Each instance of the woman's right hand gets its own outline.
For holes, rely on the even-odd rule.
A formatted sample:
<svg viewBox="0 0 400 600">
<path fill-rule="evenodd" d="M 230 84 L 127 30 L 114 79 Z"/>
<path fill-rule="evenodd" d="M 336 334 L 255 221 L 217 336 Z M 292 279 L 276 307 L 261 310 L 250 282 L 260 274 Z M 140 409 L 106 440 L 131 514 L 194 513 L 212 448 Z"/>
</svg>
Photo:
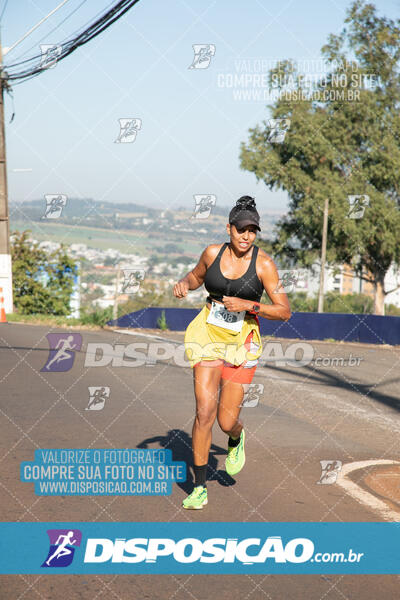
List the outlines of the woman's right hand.
<svg viewBox="0 0 400 600">
<path fill-rule="evenodd" d="M 175 284 L 173 291 L 174 296 L 178 298 L 181 298 L 186 297 L 189 290 L 189 286 L 188 282 L 184 280 L 180 280 L 179 282 Z"/>
</svg>

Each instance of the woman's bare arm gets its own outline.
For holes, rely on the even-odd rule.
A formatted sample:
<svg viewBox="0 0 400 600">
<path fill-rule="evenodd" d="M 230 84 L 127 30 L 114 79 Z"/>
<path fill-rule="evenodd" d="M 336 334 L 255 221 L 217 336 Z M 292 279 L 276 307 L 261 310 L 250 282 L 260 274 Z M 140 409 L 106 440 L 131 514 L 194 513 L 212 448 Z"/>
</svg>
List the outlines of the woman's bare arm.
<svg viewBox="0 0 400 600">
<path fill-rule="evenodd" d="M 286 294 L 281 283 L 275 263 L 265 252 L 259 251 L 260 261 L 257 259 L 258 272 L 264 287 L 273 305 L 260 303 L 260 310 L 258 314 L 262 317 L 273 320 L 280 320 L 287 321 L 291 316 L 290 305 Z M 242 310 L 251 311 L 254 305 L 254 301 L 232 297 L 224 296 L 223 301 L 225 306 L 228 310 L 233 312 Z"/>
<path fill-rule="evenodd" d="M 208 265 L 213 261 L 220 246 L 215 244 L 207 247 L 203 252 L 196 266 L 183 278 L 179 282 L 175 284 L 173 291 L 174 296 L 181 298 L 187 296 L 188 291 L 197 289 L 203 284 Z"/>
<path fill-rule="evenodd" d="M 289 301 L 280 280 L 276 266 L 273 260 L 267 255 L 267 256 L 262 265 L 261 278 L 264 288 L 273 305 L 263 304 L 260 305 L 260 316 L 270 319 L 281 320 L 287 321 L 291 316 L 291 311 Z"/>
</svg>

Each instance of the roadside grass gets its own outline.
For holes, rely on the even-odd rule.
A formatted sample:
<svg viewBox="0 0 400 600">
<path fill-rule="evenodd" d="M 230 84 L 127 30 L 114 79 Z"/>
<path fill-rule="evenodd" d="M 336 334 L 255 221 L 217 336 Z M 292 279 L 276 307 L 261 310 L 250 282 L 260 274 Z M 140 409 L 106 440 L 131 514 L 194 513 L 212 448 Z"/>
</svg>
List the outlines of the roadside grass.
<svg viewBox="0 0 400 600">
<path fill-rule="evenodd" d="M 73 318 L 69 318 L 62 316 L 57 316 L 38 314 L 33 314 L 27 315 L 16 313 L 9 313 L 11 314 L 6 314 L 7 322 L 21 323 L 38 324 L 46 324 L 58 326 L 69 326 L 80 325 L 82 324 L 80 319 Z"/>
<path fill-rule="evenodd" d="M 60 316 L 39 314 L 29 314 L 11 313 L 6 315 L 7 321 L 11 323 L 23 323 L 37 325 L 46 325 L 67 328 L 85 328 L 96 329 L 103 328 L 108 321 L 112 319 L 112 310 L 97 310 L 90 313 L 85 313 L 79 318 L 72 318 L 64 316 Z"/>
</svg>

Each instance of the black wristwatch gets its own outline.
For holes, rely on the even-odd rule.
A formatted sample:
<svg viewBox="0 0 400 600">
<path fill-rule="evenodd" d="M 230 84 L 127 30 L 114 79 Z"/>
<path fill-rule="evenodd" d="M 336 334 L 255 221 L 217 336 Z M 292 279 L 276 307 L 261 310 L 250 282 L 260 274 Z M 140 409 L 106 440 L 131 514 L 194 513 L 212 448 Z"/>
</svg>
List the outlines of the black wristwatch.
<svg viewBox="0 0 400 600">
<path fill-rule="evenodd" d="M 252 310 L 250 312 L 253 314 L 258 315 L 260 311 L 260 304 L 256 303 L 258 304 L 253 304 Z"/>
</svg>

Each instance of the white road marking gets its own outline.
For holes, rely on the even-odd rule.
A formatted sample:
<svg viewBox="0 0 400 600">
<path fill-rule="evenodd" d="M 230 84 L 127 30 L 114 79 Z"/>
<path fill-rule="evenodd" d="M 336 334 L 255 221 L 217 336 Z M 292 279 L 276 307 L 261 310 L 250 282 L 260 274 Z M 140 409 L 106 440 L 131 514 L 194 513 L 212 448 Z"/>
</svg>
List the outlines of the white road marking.
<svg viewBox="0 0 400 600">
<path fill-rule="evenodd" d="M 358 469 L 365 468 L 371 466 L 396 464 L 400 465 L 400 461 L 381 459 L 361 461 L 344 464 L 337 478 L 336 484 L 342 487 L 347 493 L 360 502 L 378 513 L 384 519 L 390 521 L 400 522 L 400 513 L 389 508 L 387 504 L 378 498 L 373 494 L 363 489 L 357 484 L 347 477 L 350 473 Z"/>
<path fill-rule="evenodd" d="M 146 337 L 156 339 L 165 342 L 165 341 L 173 343 L 180 344 L 184 342 L 182 341 L 172 340 L 172 339 L 145 333 L 133 332 L 134 331 L 116 330 L 112 330 L 112 331 L 117 333 L 129 335 Z"/>
<path fill-rule="evenodd" d="M 319 386 L 322 384 L 319 382 L 314 382 L 307 380 L 307 375 L 302 375 L 303 379 L 298 378 L 296 379 L 286 379 L 281 375 L 274 375 L 270 372 L 261 370 L 261 366 L 260 365 L 256 373 L 257 376 L 261 376 L 267 379 L 276 380 L 280 383 L 288 383 L 298 385 L 303 385 L 306 381 L 306 385 L 315 385 Z"/>
<path fill-rule="evenodd" d="M 350 473 L 358 469 L 380 465 L 389 465 L 396 464 L 400 465 L 400 461 L 381 459 L 361 461 L 344 464 L 337 478 L 336 484 L 343 488 L 348 494 L 362 504 L 366 506 L 379 514 L 383 519 L 394 522 L 400 522 L 400 513 L 390 509 L 388 505 L 373 494 L 363 489 L 348 477 Z M 177 344 L 184 343 L 181 341 L 173 340 L 151 334 L 119 330 L 113 330 L 114 332 L 129 335 L 146 337 L 162 341 L 166 341 Z M 299 384 L 299 380 L 288 380 L 278 376 L 260 370 L 257 374 L 272 379 L 276 379 L 283 383 Z M 358 408 L 358 410 L 354 410 L 355 406 L 351 406 L 346 402 L 344 402 L 345 408 L 343 407 L 346 412 L 355 412 L 364 417 L 369 413 L 366 409 Z M 308 381 L 306 385 L 321 385 L 321 382 L 312 383 Z M 321 400 L 321 394 L 318 395 Z"/>
</svg>

